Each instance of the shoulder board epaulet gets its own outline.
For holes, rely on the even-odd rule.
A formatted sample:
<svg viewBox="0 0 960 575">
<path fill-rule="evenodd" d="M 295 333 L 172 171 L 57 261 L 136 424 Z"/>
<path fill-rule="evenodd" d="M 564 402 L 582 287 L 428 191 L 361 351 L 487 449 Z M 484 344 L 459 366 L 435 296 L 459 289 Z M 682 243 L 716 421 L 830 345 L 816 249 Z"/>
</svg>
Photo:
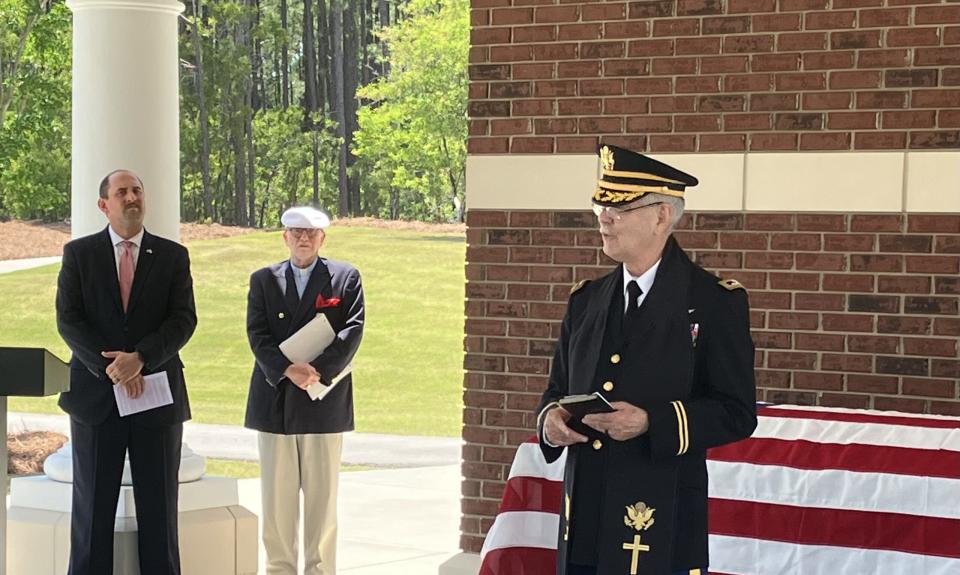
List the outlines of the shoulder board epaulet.
<svg viewBox="0 0 960 575">
<path fill-rule="evenodd" d="M 745 290 L 746 288 L 738 281 L 734 279 L 725 279 L 718 282 L 719 285 L 730 291 L 741 289 Z"/>
<path fill-rule="evenodd" d="M 590 280 L 589 279 L 585 279 L 580 281 L 571 288 L 570 293 L 571 295 L 576 292 L 583 288 L 584 286 L 590 282 Z"/>
</svg>

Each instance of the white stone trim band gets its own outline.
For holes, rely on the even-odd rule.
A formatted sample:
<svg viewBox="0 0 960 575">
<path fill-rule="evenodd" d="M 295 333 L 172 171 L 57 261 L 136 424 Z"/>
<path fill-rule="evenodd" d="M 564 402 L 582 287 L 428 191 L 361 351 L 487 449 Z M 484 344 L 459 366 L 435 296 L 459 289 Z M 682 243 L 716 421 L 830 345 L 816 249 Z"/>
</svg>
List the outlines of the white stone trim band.
<svg viewBox="0 0 960 575">
<path fill-rule="evenodd" d="M 700 186 L 686 190 L 686 205 L 689 210 L 714 211 L 870 212 L 960 213 L 960 151 L 918 151 L 914 152 L 740 153 L 656 154 L 651 155 L 699 178 Z M 595 155 L 469 155 L 467 161 L 467 206 L 471 209 L 587 209 L 599 174 L 599 163 Z"/>
</svg>

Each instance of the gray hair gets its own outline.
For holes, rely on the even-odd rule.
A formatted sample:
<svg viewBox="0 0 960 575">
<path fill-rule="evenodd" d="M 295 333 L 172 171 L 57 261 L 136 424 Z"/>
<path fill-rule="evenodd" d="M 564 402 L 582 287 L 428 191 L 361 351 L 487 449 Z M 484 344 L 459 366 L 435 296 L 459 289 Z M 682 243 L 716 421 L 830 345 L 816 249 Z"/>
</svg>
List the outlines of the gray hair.
<svg viewBox="0 0 960 575">
<path fill-rule="evenodd" d="M 661 202 L 671 206 L 671 219 L 669 232 L 672 232 L 674 228 L 682 217 L 684 212 L 684 198 L 658 193 L 647 193 L 644 197 L 650 199 L 644 204 L 651 204 Z"/>
</svg>

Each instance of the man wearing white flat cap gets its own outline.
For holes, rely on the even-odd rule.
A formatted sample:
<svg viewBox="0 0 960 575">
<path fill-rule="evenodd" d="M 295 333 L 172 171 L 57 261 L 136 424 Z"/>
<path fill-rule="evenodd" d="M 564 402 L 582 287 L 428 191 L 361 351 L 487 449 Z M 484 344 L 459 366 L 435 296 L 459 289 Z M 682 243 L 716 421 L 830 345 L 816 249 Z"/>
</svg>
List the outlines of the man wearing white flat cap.
<svg viewBox="0 0 960 575">
<path fill-rule="evenodd" d="M 359 272 L 351 264 L 319 257 L 329 219 L 325 213 L 309 207 L 292 207 L 282 214 L 283 236 L 291 258 L 262 268 L 251 275 L 247 311 L 247 334 L 255 359 L 248 396 L 245 426 L 257 430 L 261 465 L 263 541 L 267 556 L 267 575 L 296 575 L 298 566 L 299 498 L 303 493 L 303 539 L 304 575 L 333 575 L 336 571 L 337 491 L 343 432 L 354 430 L 351 374 L 344 375 L 322 399 L 312 400 L 305 388 L 317 382 L 329 385 L 349 365 L 361 342 L 364 320 L 363 292 Z M 280 350 L 278 345 L 320 314 L 325 315 L 336 335 L 332 343 L 310 362 L 291 362 Z"/>
</svg>

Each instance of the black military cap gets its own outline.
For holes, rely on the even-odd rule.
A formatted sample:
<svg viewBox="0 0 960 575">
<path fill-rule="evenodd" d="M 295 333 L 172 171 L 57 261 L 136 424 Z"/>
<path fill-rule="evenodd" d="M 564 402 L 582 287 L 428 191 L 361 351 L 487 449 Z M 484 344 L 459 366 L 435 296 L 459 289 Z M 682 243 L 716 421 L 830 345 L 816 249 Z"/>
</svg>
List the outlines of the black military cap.
<svg viewBox="0 0 960 575">
<path fill-rule="evenodd" d="M 633 202 L 648 193 L 658 193 L 682 198 L 686 187 L 698 185 L 697 178 L 668 165 L 638 153 L 612 145 L 604 145 L 599 148 L 599 154 L 602 166 L 602 174 L 592 200 L 594 204 L 605 206 L 617 206 Z"/>
</svg>

